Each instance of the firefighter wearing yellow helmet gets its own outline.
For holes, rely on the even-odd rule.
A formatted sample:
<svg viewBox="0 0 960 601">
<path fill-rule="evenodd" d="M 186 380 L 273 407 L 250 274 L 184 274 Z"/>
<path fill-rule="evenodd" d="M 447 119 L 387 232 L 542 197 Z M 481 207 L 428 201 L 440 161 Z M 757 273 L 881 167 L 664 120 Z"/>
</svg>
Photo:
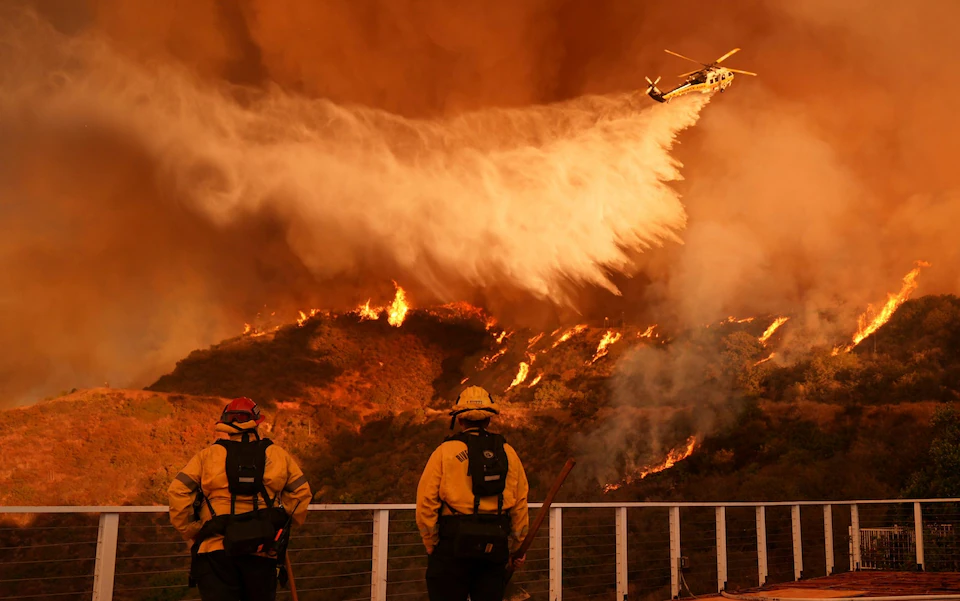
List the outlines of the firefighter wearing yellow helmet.
<svg viewBox="0 0 960 601">
<path fill-rule="evenodd" d="M 420 479 L 417 494 L 416 521 L 429 557 L 426 577 L 429 601 L 483 601 L 503 601 L 506 571 L 512 552 L 516 551 L 527 533 L 529 522 L 527 502 L 528 482 L 521 462 L 516 452 L 501 435 L 487 430 L 492 417 L 500 413 L 498 402 L 484 389 L 472 385 L 461 392 L 451 413 L 451 429 L 459 422 L 460 431 L 446 439 L 432 454 Z M 522 557 L 515 561 L 515 567 L 524 562 Z"/>
</svg>

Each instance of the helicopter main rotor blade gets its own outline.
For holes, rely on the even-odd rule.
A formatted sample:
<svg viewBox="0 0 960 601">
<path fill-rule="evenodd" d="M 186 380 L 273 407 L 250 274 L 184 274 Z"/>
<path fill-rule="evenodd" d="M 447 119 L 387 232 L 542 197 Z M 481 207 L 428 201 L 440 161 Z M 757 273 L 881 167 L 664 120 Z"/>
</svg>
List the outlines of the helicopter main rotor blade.
<svg viewBox="0 0 960 601">
<path fill-rule="evenodd" d="M 737 73 L 754 76 L 755 76 L 759 75 L 757 73 L 741 70 L 731 68 L 727 68 L 727 70 Z"/>
<path fill-rule="evenodd" d="M 666 52 L 670 54 L 681 58 L 701 65 L 708 66 L 707 64 L 703 63 L 700 62 L 693 59 L 672 51 L 665 49 L 665 53 Z"/>
<path fill-rule="evenodd" d="M 734 49 L 725 54 L 719 58 L 715 61 L 715 65 L 720 63 L 734 54 L 740 50 L 740 48 L 734 48 Z"/>
<path fill-rule="evenodd" d="M 679 77 L 686 77 L 702 71 L 703 70 L 696 70 L 681 74 L 677 76 Z"/>
</svg>

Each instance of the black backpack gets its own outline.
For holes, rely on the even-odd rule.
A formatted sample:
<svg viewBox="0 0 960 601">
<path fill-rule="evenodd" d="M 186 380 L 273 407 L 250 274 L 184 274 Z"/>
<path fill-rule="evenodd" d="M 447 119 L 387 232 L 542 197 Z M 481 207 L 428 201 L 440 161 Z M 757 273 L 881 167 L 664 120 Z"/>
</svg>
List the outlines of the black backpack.
<svg viewBox="0 0 960 601">
<path fill-rule="evenodd" d="M 504 447 L 506 441 L 502 435 L 488 432 L 482 429 L 476 432 L 461 432 L 446 439 L 461 441 L 467 445 L 468 470 L 471 477 L 474 497 L 474 510 L 472 514 L 460 514 L 444 503 L 454 515 L 441 522 L 442 537 L 452 540 L 454 556 L 483 559 L 493 562 L 506 562 L 509 556 L 509 537 L 511 526 L 511 519 L 508 513 L 503 512 L 504 493 L 509 463 Z M 496 496 L 498 500 L 497 514 L 479 514 L 480 498 Z"/>
<path fill-rule="evenodd" d="M 271 439 L 258 439 L 251 441 L 218 440 L 216 444 L 222 446 L 227 452 L 225 467 L 231 499 L 230 513 L 226 515 L 217 515 L 208 499 L 204 498 L 212 517 L 204 526 L 196 540 L 197 546 L 204 539 L 214 535 L 222 535 L 224 549 L 227 555 L 234 556 L 273 551 L 280 551 L 278 544 L 288 528 L 288 515 L 282 506 L 276 505 L 276 498 L 271 498 L 263 482 L 266 459 L 266 450 L 272 443 Z M 238 496 L 252 497 L 253 511 L 236 514 L 236 501 Z M 266 506 L 261 508 L 260 497 Z"/>
</svg>

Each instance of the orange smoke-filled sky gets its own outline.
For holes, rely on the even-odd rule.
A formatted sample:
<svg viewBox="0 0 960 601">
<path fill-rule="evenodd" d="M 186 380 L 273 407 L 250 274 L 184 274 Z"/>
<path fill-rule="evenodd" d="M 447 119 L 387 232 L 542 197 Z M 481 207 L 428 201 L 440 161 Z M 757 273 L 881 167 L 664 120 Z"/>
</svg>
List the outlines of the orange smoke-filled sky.
<svg viewBox="0 0 960 601">
<path fill-rule="evenodd" d="M 931 261 L 918 292 L 956 292 L 960 285 L 954 227 L 960 214 L 954 164 L 960 156 L 960 128 L 951 103 L 960 87 L 950 68 L 960 55 L 960 41 L 950 29 L 960 13 L 956 2 L 871 0 L 638 2 L 634 0 L 418 1 L 205 0 L 153 3 L 112 0 L 6 1 L 6 6 L 31 5 L 65 37 L 50 37 L 7 10 L 0 77 L 19 86 L 0 93 L 0 192 L 0 287 L 0 403 L 27 400 L 79 385 L 144 385 L 188 351 L 229 336 L 263 306 L 282 312 L 312 306 L 349 306 L 371 294 L 389 295 L 395 278 L 424 302 L 462 298 L 484 303 L 503 317 L 529 323 L 546 307 L 552 320 L 625 314 L 631 319 L 697 324 L 730 314 L 797 313 L 814 329 L 819 311 L 840 307 L 852 314 L 894 289 L 916 259 Z M 564 193 L 489 194 L 488 170 L 510 162 L 499 154 L 508 134 L 482 138 L 483 127 L 513 131 L 521 165 L 547 185 L 558 162 L 598 186 L 590 193 L 612 198 L 629 192 L 608 185 L 625 180 L 652 216 L 642 235 L 653 248 L 631 248 L 625 263 L 610 249 L 625 233 L 581 229 L 589 216 L 564 207 L 573 225 L 558 222 L 536 240 L 535 252 L 494 232 L 518 226 L 510 218 L 534 221 Z M 583 95 L 618 96 L 645 87 L 643 76 L 663 75 L 662 87 L 693 66 L 662 51 L 665 47 L 707 62 L 738 46 L 729 66 L 755 71 L 704 107 L 695 126 L 682 114 L 668 128 L 649 116 L 636 121 L 656 147 L 634 163 L 614 164 L 637 143 L 616 127 L 599 133 L 588 126 L 599 104 L 576 104 Z M 305 128 L 323 117 L 342 123 L 340 164 L 330 166 L 329 152 L 290 175 L 297 188 L 310 170 L 329 169 L 327 197 L 377 195 L 375 210 L 402 215 L 405 206 L 424 201 L 423 220 L 444 224 L 434 230 L 407 225 L 387 233 L 349 211 L 280 199 L 298 195 L 275 185 L 252 192 L 243 172 L 299 160 L 296 145 L 320 145 Z M 360 188 L 335 174 L 392 167 L 370 149 L 386 144 L 392 156 L 406 148 L 469 144 L 491 164 L 470 170 L 461 154 L 445 179 L 440 158 L 412 174 L 384 175 L 384 187 Z M 53 47 L 78 34 L 108 40 L 107 56 L 139 65 L 116 84 L 102 75 L 113 63 L 93 60 L 102 89 L 94 89 Z M 69 98 L 101 103 L 102 119 L 77 121 L 63 105 L 43 114 L 30 106 L 60 67 L 85 88 Z M 171 84 L 140 102 L 148 112 L 153 98 L 167 98 L 154 137 L 134 116 L 110 116 L 106 107 L 134 113 L 140 88 L 154 76 Z M 679 201 L 646 180 L 640 168 L 670 182 L 668 156 L 682 162 Z M 581 264 L 594 258 L 616 262 L 609 277 L 623 295 L 614 295 Z M 242 107 L 258 106 L 265 94 L 275 112 L 249 124 Z M 471 238 L 447 237 L 459 227 L 469 232 L 493 216 L 506 220 Z M 439 202 L 497 206 L 495 211 L 428 210 Z M 530 107 L 571 100 L 580 118 Z M 568 301 L 554 306 L 537 291 L 556 293 L 565 273 Z M 284 155 L 260 150 L 280 135 L 292 143 Z M 171 66 L 184 66 L 195 79 L 170 78 L 161 72 Z M 247 145 L 227 157 L 237 130 Z M 631 206 L 626 200 L 605 206 L 619 216 Z M 602 110 L 621 114 L 627 105 L 611 100 Z M 424 186 L 449 193 L 422 201 Z M 681 144 L 665 154 L 675 131 Z M 544 155 L 537 145 L 560 140 Z M 638 112 L 653 102 L 638 95 Z M 184 168 L 184 154 L 201 157 Z M 590 251 L 570 255 L 570 244 Z"/>
</svg>

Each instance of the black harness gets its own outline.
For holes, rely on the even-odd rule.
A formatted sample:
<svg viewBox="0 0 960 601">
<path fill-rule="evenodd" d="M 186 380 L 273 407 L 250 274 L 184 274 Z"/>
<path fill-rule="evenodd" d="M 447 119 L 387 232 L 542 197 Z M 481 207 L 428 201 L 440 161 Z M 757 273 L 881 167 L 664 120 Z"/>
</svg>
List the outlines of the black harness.
<svg viewBox="0 0 960 601">
<path fill-rule="evenodd" d="M 250 431 L 243 431 L 242 441 L 219 440 L 214 443 L 226 449 L 225 469 L 231 498 L 229 514 L 218 515 L 207 497 L 203 493 L 202 484 L 198 489 L 198 498 L 194 504 L 195 512 L 199 507 L 201 497 L 210 512 L 211 519 L 205 522 L 196 537 L 191 549 L 192 557 L 196 559 L 202 541 L 214 536 L 223 536 L 224 551 L 230 556 L 276 551 L 281 567 L 285 554 L 292 518 L 279 502 L 280 492 L 272 499 L 264 484 L 264 476 L 267 448 L 273 444 L 270 439 L 263 439 L 254 431 L 255 440 L 250 441 Z M 251 497 L 253 506 L 253 511 L 236 514 L 237 497 Z M 281 570 L 281 583 L 285 583 L 285 570 Z M 196 586 L 192 573 L 188 585 Z M 261 496 L 265 506 L 261 508 L 260 501 Z"/>
<path fill-rule="evenodd" d="M 488 560 L 492 562 L 506 562 L 509 555 L 509 536 L 511 529 L 511 518 L 508 511 L 503 511 L 505 485 L 509 465 L 504 446 L 506 442 L 504 436 L 481 429 L 475 432 L 464 432 L 448 437 L 445 441 L 457 440 L 467 445 L 468 471 L 471 477 L 474 500 L 472 514 L 464 514 L 453 509 L 443 498 L 440 503 L 452 514 L 439 517 L 440 539 L 450 542 L 454 556 Z M 498 498 L 497 514 L 480 514 L 479 509 L 480 499 L 493 496 Z"/>
</svg>

